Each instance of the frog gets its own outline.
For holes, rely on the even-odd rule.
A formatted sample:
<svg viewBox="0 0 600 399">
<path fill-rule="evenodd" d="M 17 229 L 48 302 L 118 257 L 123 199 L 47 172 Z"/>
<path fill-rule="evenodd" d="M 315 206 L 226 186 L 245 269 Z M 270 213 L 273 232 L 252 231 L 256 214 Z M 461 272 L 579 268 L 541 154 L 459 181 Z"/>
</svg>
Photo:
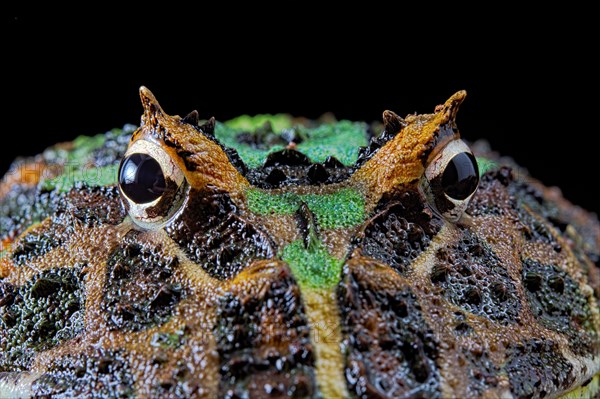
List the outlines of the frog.
<svg viewBox="0 0 600 399">
<path fill-rule="evenodd" d="M 0 397 L 331 398 L 494 398 L 591 397 L 599 395 L 600 223 L 595 215 L 565 200 L 559 189 L 546 187 L 509 158 L 498 155 L 483 140 L 470 144 L 462 140 L 455 120 L 466 93 L 460 90 L 430 113 L 401 116 L 385 110 L 382 123 L 296 118 L 286 114 L 243 116 L 221 123 L 212 118 L 203 121 L 196 110 L 183 117 L 167 115 L 148 88 L 139 88 L 143 111 L 140 124 L 50 147 L 39 156 L 17 159 L 0 184 Z"/>
</svg>

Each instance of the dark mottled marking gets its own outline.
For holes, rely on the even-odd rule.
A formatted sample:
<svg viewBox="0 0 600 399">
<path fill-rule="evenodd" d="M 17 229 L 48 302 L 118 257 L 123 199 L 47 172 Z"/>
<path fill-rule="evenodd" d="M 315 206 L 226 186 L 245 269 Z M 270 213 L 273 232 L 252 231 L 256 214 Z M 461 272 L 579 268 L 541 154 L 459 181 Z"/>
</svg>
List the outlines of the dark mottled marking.
<svg viewBox="0 0 600 399">
<path fill-rule="evenodd" d="M 561 246 L 555 238 L 550 230 L 550 225 L 556 228 L 560 231 L 568 225 L 569 221 L 563 218 L 558 207 L 552 202 L 545 200 L 544 195 L 538 188 L 521 181 L 518 181 L 509 186 L 509 191 L 517 202 L 517 208 L 525 239 L 530 242 L 544 243 L 550 245 L 558 254 L 562 250 Z"/>
<path fill-rule="evenodd" d="M 191 189 L 185 210 L 166 228 L 170 237 L 174 239 L 185 251 L 188 256 L 208 273 L 212 276 L 221 279 L 231 278 L 237 274 L 253 260 L 273 258 L 275 251 L 269 238 L 253 225 L 236 215 L 236 207 L 231 200 L 228 194 L 212 188 L 202 191 Z"/>
<path fill-rule="evenodd" d="M 325 182 L 329 179 L 329 174 L 323 164 L 315 163 L 308 168 L 307 173 L 308 178 L 312 184 L 320 184 Z"/>
<path fill-rule="evenodd" d="M 170 317 L 176 306 L 185 294 L 181 286 L 174 281 L 173 274 L 178 265 L 178 259 L 164 255 L 160 247 L 153 247 L 150 243 L 137 242 L 137 233 L 129 233 L 118 247 L 113 250 L 108 259 L 104 294 L 102 302 L 102 307 L 106 321 L 110 329 L 119 329 L 133 331 L 143 330 L 166 322 Z"/>
<path fill-rule="evenodd" d="M 462 230 L 462 240 L 439 249 L 436 254 L 436 262 L 432 268 L 430 278 L 433 284 L 441 288 L 444 296 L 447 300 L 469 312 L 492 319 L 503 324 L 518 322 L 520 303 L 516 289 L 507 271 L 493 251 L 486 243 L 482 242 L 468 230 Z"/>
<path fill-rule="evenodd" d="M 437 217 L 433 217 L 429 209 L 425 207 L 418 193 L 411 191 L 395 195 L 395 199 L 383 198 L 379 205 L 387 204 L 387 206 L 378 212 L 367 224 L 364 231 L 364 237 L 357 245 L 362 251 L 363 255 L 376 259 L 391 266 L 401 274 L 409 273 L 411 262 L 429 246 L 432 238 L 441 228 L 442 222 Z"/>
<path fill-rule="evenodd" d="M 32 358 L 36 353 L 53 347 L 62 342 L 78 335 L 83 330 L 83 312 L 85 299 L 84 288 L 81 283 L 80 268 L 73 269 L 51 269 L 35 275 L 30 281 L 19 288 L 0 281 L 0 371 L 18 371 L 28 369 Z"/>
<path fill-rule="evenodd" d="M 540 188 L 521 180 L 516 180 L 513 171 L 508 167 L 501 167 L 500 169 L 492 170 L 481 176 L 479 187 L 467 210 L 470 215 L 475 216 L 483 215 L 508 216 L 514 218 L 518 218 L 523 235 L 526 241 L 550 245 L 557 253 L 562 251 L 561 246 L 551 233 L 550 226 L 556 228 L 559 233 L 564 233 L 568 225 L 574 221 L 574 216 L 563 211 L 553 202 L 546 199 Z M 576 227 L 585 229 L 585 225 Z"/>
<path fill-rule="evenodd" d="M 415 397 L 436 398 L 440 396 L 439 373 L 436 364 L 438 353 L 433 332 L 425 322 L 419 302 L 409 287 L 402 287 L 398 282 L 386 281 L 390 275 L 377 276 L 373 271 L 360 270 L 360 268 L 371 268 L 369 264 L 356 268 L 348 263 L 345 267 L 345 275 L 339 291 L 339 301 L 341 313 L 341 327 L 345 345 L 348 351 L 345 370 L 345 374 L 350 392 L 360 398 Z"/>
<path fill-rule="evenodd" d="M 467 370 L 466 376 L 469 382 L 466 389 L 469 397 L 483 397 L 483 393 L 491 388 L 497 387 L 500 381 L 499 377 L 501 372 L 500 368 L 494 365 L 486 352 L 472 347 L 463 346 L 460 357 Z"/>
<path fill-rule="evenodd" d="M 523 234 L 526 240 L 530 242 L 543 243 L 551 246 L 555 252 L 560 253 L 562 249 L 560 245 L 550 231 L 545 221 L 536 217 L 525 209 L 523 208 L 519 208 L 519 218 L 522 225 Z"/>
<path fill-rule="evenodd" d="M 8 239 L 11 240 L 15 238 L 30 224 L 33 217 L 34 206 L 37 201 L 36 195 L 39 190 L 35 187 L 20 185 L 13 185 L 4 197 L 0 198 L 0 241 Z M 46 214 L 41 217 L 45 218 Z"/>
<path fill-rule="evenodd" d="M 65 199 L 65 193 L 49 192 L 41 192 L 39 186 L 34 187 L 22 185 L 13 185 L 10 190 L 4 197 L 0 198 L 0 240 L 8 239 L 12 240 L 19 236 L 22 232 L 32 224 L 43 220 L 54 213 L 61 205 Z"/>
<path fill-rule="evenodd" d="M 316 388 L 313 351 L 309 335 L 309 328 L 302 303 L 300 291 L 287 268 L 282 268 L 267 281 L 259 275 L 255 281 L 242 283 L 234 287 L 221 298 L 217 314 L 217 322 L 214 332 L 220 359 L 220 370 L 221 378 L 218 397 L 231 398 L 301 398 L 314 396 Z"/>
<path fill-rule="evenodd" d="M 335 157 L 333 156 L 328 156 L 325 161 L 324 160 L 323 166 L 328 169 L 343 169 L 345 168 L 344 164 Z"/>
<path fill-rule="evenodd" d="M 68 194 L 56 191 L 45 192 L 41 185 L 32 186 L 19 184 L 13 184 L 5 196 L 0 199 L 0 240 L 9 239 L 14 239 L 33 223 L 42 221 L 64 207 Z M 90 161 L 94 167 L 102 167 L 112 165 L 120 161 L 127 147 L 130 135 L 135 127 L 131 125 L 127 125 L 122 129 L 115 129 L 108 132 L 104 135 L 104 142 L 101 148 L 93 150 Z M 47 163 L 50 170 L 55 172 L 61 170 L 64 161 L 55 149 L 48 149 L 40 157 Z M 33 159 L 15 161 L 10 170 L 17 171 L 18 167 Z M 42 166 L 32 166 L 36 171 Z"/>
<path fill-rule="evenodd" d="M 459 374 L 454 370 L 454 375 L 461 375 L 467 378 L 464 390 L 465 397 L 482 397 L 484 392 L 489 389 L 496 387 L 500 381 L 499 377 L 501 369 L 492 362 L 489 355 L 492 350 L 491 346 L 485 345 L 485 340 L 481 338 L 469 324 L 465 315 L 461 310 L 454 313 L 453 328 L 453 332 L 457 338 L 453 342 L 456 352 L 455 364 L 450 364 L 461 373 Z"/>
<path fill-rule="evenodd" d="M 265 179 L 268 184 L 274 187 L 277 187 L 283 182 L 287 179 L 287 177 L 283 171 L 281 169 L 277 168 L 273 168 L 266 177 Z"/>
<path fill-rule="evenodd" d="M 203 328 L 194 320 L 190 319 L 183 328 L 168 332 L 154 332 L 150 345 L 154 348 L 150 365 L 146 365 L 148 371 L 144 375 L 144 385 L 143 389 L 146 396 L 150 398 L 193 398 L 205 396 L 207 387 L 205 379 L 199 377 L 198 366 L 203 367 L 198 358 L 205 358 L 202 353 L 206 349 L 204 345 L 211 334 L 203 334 L 200 342 L 191 336 L 194 331 Z M 206 354 L 208 358 L 213 358 L 213 352 Z M 180 350 L 179 354 L 173 355 L 174 350 Z"/>
<path fill-rule="evenodd" d="M 286 149 L 271 153 L 268 155 L 264 163 L 264 167 L 277 166 L 308 166 L 312 163 L 308 157 L 304 154 L 298 151 L 291 149 Z"/>
<path fill-rule="evenodd" d="M 321 184 L 329 184 L 338 183 L 348 179 L 353 169 L 349 167 L 340 166 L 332 162 L 328 165 L 324 164 L 313 164 L 294 166 L 285 165 L 262 167 L 249 170 L 246 177 L 252 185 L 261 188 L 269 189 L 278 187 L 299 186 Z M 318 175 L 314 174 L 314 165 L 320 165 Z M 324 170 L 320 168 L 322 165 Z"/>
<path fill-rule="evenodd" d="M 454 315 L 455 322 L 454 329 L 454 333 L 457 335 L 468 335 L 472 333 L 473 332 L 473 328 L 467 323 L 466 318 L 463 312 L 457 311 Z"/>
<path fill-rule="evenodd" d="M 61 224 L 53 222 L 51 225 L 41 230 L 31 232 L 18 240 L 14 246 L 12 255 L 13 261 L 17 266 L 22 266 L 43 256 L 52 250 L 62 245 L 69 237 L 72 228 L 67 229 Z"/>
<path fill-rule="evenodd" d="M 58 399 L 76 398 L 134 398 L 134 381 L 125 354 L 121 351 L 110 351 L 102 349 L 96 351 L 92 354 L 67 355 L 53 360 L 45 374 L 33 383 L 33 390 L 35 397 L 50 397 Z"/>
<path fill-rule="evenodd" d="M 533 314 L 542 325 L 550 329 L 568 335 L 571 349 L 576 355 L 588 355 L 593 353 L 597 354 L 599 349 L 598 336 L 594 329 L 592 313 L 587 298 L 583 296 L 577 283 L 566 273 L 553 265 L 545 265 L 527 259 L 523 262 L 522 275 L 522 280 L 527 296 L 529 305 Z"/>
<path fill-rule="evenodd" d="M 115 225 L 120 224 L 126 215 L 126 213 L 122 205 L 119 192 L 116 186 L 98 187 L 91 187 L 84 186 L 71 190 L 67 195 L 66 199 L 67 201 L 63 210 L 71 213 L 74 218 L 88 227 L 92 227 L 104 224 Z"/>
<path fill-rule="evenodd" d="M 236 139 L 238 143 L 247 145 L 254 149 L 263 150 L 267 150 L 277 145 L 286 146 L 289 142 L 284 139 L 281 135 L 274 132 L 271 123 L 267 121 L 262 126 L 258 127 L 253 131 L 244 131 L 237 134 Z M 289 129 L 294 131 L 297 129 Z"/>
<path fill-rule="evenodd" d="M 597 258 L 595 262 L 586 255 L 584 250 L 583 245 L 579 245 L 581 243 L 577 243 L 578 245 L 572 245 L 571 248 L 581 267 L 587 276 L 587 283 L 593 288 L 594 292 L 594 296 L 598 305 L 600 306 L 600 264 Z"/>
<path fill-rule="evenodd" d="M 155 398 L 189 398 L 202 397 L 202 394 L 206 395 L 205 380 L 198 378 L 196 369 L 194 371 L 194 365 L 184 359 L 180 359 L 173 366 L 167 376 L 163 376 L 157 379 L 152 379 L 150 390 L 148 397 Z M 155 367 L 160 365 L 169 361 L 169 355 L 165 351 L 153 359 Z"/>
<path fill-rule="evenodd" d="M 521 343 L 513 343 L 507 350 L 507 360 L 504 368 L 509 378 L 512 394 L 519 398 L 541 398 L 553 392 L 559 391 L 568 387 L 573 383 L 574 377 L 571 373 L 573 366 L 563 357 L 557 344 L 551 341 L 531 340 Z"/>
</svg>

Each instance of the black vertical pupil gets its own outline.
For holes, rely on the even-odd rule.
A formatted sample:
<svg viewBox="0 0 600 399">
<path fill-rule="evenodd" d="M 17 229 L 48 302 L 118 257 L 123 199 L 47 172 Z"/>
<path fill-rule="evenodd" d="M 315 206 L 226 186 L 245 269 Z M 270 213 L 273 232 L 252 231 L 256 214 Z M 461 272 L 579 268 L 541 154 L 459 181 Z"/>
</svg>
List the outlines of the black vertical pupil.
<svg viewBox="0 0 600 399">
<path fill-rule="evenodd" d="M 161 168 L 159 164 L 154 158 L 149 155 L 141 153 L 136 153 L 130 155 L 123 159 L 120 166 L 119 173 L 119 182 L 121 189 L 128 198 L 139 204 L 148 203 L 153 201 L 162 196 L 166 187 L 165 179 Z"/>
<path fill-rule="evenodd" d="M 462 152 L 454 156 L 447 165 L 443 173 L 442 180 L 442 187 L 445 193 L 450 197 L 457 200 L 463 200 L 473 193 L 477 187 L 479 179 L 478 167 L 474 156 L 467 152 Z"/>
</svg>

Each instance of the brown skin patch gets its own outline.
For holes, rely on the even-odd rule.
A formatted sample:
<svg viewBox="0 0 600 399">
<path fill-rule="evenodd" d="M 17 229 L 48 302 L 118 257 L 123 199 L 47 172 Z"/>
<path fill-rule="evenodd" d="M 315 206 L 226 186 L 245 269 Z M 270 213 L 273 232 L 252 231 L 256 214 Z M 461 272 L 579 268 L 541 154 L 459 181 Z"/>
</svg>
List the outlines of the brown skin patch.
<svg viewBox="0 0 600 399">
<path fill-rule="evenodd" d="M 4 279 L 15 273 L 17 269 L 12 260 L 5 252 L 0 258 L 0 279 Z M 11 244 L 6 242 L 0 246 L 0 251 L 2 251 Z"/>
<path fill-rule="evenodd" d="M 287 215 L 261 215 L 249 213 L 244 215 L 247 221 L 253 225 L 257 226 L 261 226 L 263 231 L 267 232 L 272 240 L 275 248 L 281 248 L 295 240 L 302 238 L 299 230 L 292 227 L 296 226 L 296 219 L 293 214 Z"/>
<path fill-rule="evenodd" d="M 344 259 L 348 255 L 348 251 L 351 246 L 351 240 L 355 237 L 358 227 L 353 228 L 343 229 L 325 229 L 320 232 L 320 238 L 331 255 L 338 259 Z"/>
</svg>

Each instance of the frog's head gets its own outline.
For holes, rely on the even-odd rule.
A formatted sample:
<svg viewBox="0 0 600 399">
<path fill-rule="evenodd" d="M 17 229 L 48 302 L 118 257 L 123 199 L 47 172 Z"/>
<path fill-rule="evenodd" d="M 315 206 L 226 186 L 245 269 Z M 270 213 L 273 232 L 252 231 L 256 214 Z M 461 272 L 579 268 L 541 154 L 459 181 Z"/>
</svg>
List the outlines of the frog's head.
<svg viewBox="0 0 600 399">
<path fill-rule="evenodd" d="M 190 190 L 201 190 L 210 187 L 227 192 L 233 197 L 249 184 L 236 168 L 225 150 L 213 137 L 214 119 L 199 127 L 198 114 L 195 110 L 183 118 L 166 114 L 150 90 L 142 86 L 139 91 L 144 110 L 140 127 L 134 132 L 128 149 L 121 163 L 119 171 L 119 186 L 129 213 L 135 222 L 142 227 L 155 228 L 164 226 L 182 208 Z"/>
<path fill-rule="evenodd" d="M 448 99 L 443 105 L 437 107 L 434 114 L 410 115 L 404 119 L 389 111 L 384 112 L 384 135 L 393 137 L 368 160 L 352 177 L 356 182 L 365 186 L 369 197 L 369 202 L 374 205 L 385 195 L 397 190 L 418 189 L 434 211 L 450 221 L 455 222 L 461 218 L 478 185 L 479 179 L 477 163 L 470 149 L 460 138 L 455 121 L 458 109 L 466 95 L 466 91 L 459 91 Z"/>
<path fill-rule="evenodd" d="M 134 134 L 119 171 L 119 186 L 129 212 L 136 224 L 144 228 L 159 228 L 165 226 L 184 206 L 191 192 L 224 192 L 239 205 L 244 203 L 235 199 L 243 197 L 250 184 L 243 174 L 244 166 L 235 153 L 223 147 L 213 136 L 214 119 L 199 127 L 198 115 L 195 111 L 184 117 L 166 115 L 149 89 L 141 87 L 140 94 L 144 110 L 141 126 Z M 466 94 L 461 90 L 451 97 L 432 114 L 410 115 L 404 119 L 389 111 L 384 112 L 384 131 L 381 137 L 388 141 L 359 166 L 356 166 L 348 184 L 362 189 L 365 196 L 365 210 L 370 213 L 383 197 L 404 190 L 418 191 L 435 212 L 454 223 L 460 219 L 477 187 L 479 178 L 476 162 L 467 145 L 460 139 L 455 121 L 457 111 Z"/>
</svg>

